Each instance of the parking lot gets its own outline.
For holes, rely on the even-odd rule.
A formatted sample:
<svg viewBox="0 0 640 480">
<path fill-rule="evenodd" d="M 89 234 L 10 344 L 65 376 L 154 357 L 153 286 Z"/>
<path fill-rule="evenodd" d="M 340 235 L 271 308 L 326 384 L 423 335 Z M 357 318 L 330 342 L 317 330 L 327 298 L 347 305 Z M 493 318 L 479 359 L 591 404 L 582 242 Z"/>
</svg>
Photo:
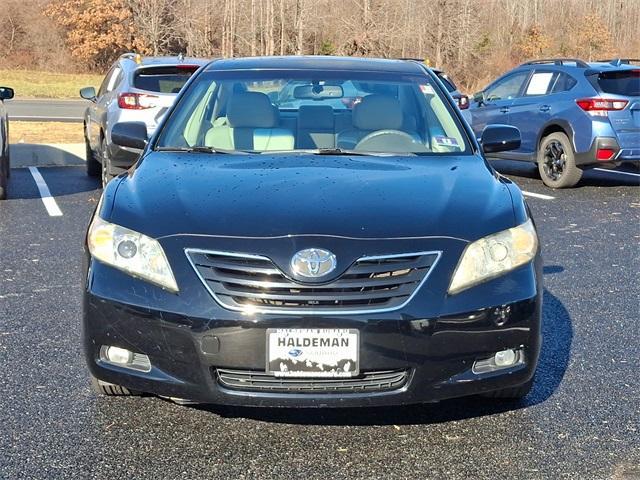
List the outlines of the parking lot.
<svg viewBox="0 0 640 480">
<path fill-rule="evenodd" d="M 534 390 L 524 403 L 503 403 L 477 397 L 402 408 L 346 410 L 270 410 L 222 407 L 182 407 L 160 398 L 99 398 L 91 391 L 80 343 L 81 285 L 80 263 L 84 231 L 101 192 L 97 181 L 87 177 L 83 166 L 16 168 L 11 171 L 9 200 L 0 204 L 0 375 L 0 477 L 5 478 L 416 478 L 640 478 L 640 401 L 638 324 L 640 284 L 640 172 L 590 171 L 576 189 L 553 191 L 544 187 L 530 165 L 504 161 L 494 164 L 526 191 L 541 235 L 545 265 L 543 349 Z"/>
</svg>

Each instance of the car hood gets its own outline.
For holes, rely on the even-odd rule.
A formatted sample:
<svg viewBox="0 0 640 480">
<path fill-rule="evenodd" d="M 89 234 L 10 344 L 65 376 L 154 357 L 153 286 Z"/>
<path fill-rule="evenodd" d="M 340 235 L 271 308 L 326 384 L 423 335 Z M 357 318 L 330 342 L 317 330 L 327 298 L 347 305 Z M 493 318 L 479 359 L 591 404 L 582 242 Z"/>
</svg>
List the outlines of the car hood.
<svg viewBox="0 0 640 480">
<path fill-rule="evenodd" d="M 179 234 L 255 237 L 271 237 L 291 235 L 328 235 L 361 238 L 386 238 L 442 236 L 473 240 L 494 232 L 514 226 L 514 213 L 509 189 L 479 157 L 464 156 L 414 157 L 388 157 L 296 155 L 216 155 L 204 153 L 152 152 L 114 186 L 117 190 L 112 208 L 106 206 L 101 213 L 105 219 L 156 238 Z"/>
</svg>

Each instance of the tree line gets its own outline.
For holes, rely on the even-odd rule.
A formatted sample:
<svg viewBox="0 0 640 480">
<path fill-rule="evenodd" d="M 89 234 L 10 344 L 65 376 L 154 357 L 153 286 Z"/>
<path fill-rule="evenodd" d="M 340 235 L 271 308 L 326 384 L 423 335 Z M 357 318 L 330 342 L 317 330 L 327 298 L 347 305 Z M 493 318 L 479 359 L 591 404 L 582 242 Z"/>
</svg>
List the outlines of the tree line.
<svg viewBox="0 0 640 480">
<path fill-rule="evenodd" d="M 574 56 L 587 60 L 615 56 L 640 57 L 640 0 L 26 0 L 2 0 L 6 4 L 0 15 L 0 42 L 5 48 L 0 53 L 0 66 L 85 71 L 103 71 L 119 53 L 133 50 L 144 54 L 159 55 L 182 53 L 199 57 L 226 57 L 256 55 L 351 55 L 395 58 L 406 57 L 425 59 L 431 65 L 445 69 L 466 90 L 471 90 L 525 59 L 547 56 Z"/>
</svg>

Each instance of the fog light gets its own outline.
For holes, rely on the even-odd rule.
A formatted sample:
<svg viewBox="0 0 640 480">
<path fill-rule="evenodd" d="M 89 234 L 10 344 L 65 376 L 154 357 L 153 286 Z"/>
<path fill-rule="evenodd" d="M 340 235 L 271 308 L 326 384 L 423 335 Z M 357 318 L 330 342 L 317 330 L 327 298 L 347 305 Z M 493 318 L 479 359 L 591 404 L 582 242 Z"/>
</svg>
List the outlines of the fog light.
<svg viewBox="0 0 640 480">
<path fill-rule="evenodd" d="M 151 363 L 148 356 L 140 353 L 136 353 L 120 347 L 110 346 L 103 345 L 100 350 L 100 360 L 107 363 L 143 372 L 147 372 L 151 371 Z"/>
<path fill-rule="evenodd" d="M 525 357 L 523 347 L 516 349 L 506 349 L 495 353 L 491 357 L 475 361 L 471 371 L 476 374 L 483 374 L 513 367 L 519 365 L 523 365 L 525 362 Z"/>
<path fill-rule="evenodd" d="M 496 366 L 501 367 L 505 367 L 510 366 L 516 363 L 517 357 L 516 352 L 512 349 L 509 349 L 497 352 L 494 356 L 494 361 Z"/>
<path fill-rule="evenodd" d="M 122 364 L 126 364 L 130 363 L 133 359 L 133 352 L 119 347 L 110 346 L 106 348 L 106 359 L 113 363 Z"/>
</svg>

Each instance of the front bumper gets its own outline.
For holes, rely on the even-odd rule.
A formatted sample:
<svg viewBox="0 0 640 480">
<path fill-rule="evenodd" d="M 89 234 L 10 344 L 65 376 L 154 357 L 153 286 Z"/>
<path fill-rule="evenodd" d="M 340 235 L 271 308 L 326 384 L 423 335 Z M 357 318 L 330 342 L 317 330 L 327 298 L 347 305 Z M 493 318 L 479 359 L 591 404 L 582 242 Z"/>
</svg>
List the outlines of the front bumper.
<svg viewBox="0 0 640 480">
<path fill-rule="evenodd" d="M 212 298 L 186 262 L 171 262 L 181 291 L 175 295 L 85 257 L 87 280 L 84 296 L 83 339 L 87 363 L 92 374 L 101 380 L 144 392 L 207 403 L 252 406 L 297 407 L 341 407 L 412 404 L 475 394 L 524 384 L 533 376 L 539 355 L 542 287 L 540 282 L 541 258 L 506 275 L 450 297 L 443 293 L 464 244 L 460 243 L 450 253 L 439 245 L 429 245 L 445 252 L 437 268 L 412 301 L 399 311 L 371 314 L 300 316 L 277 314 L 244 314 L 223 309 Z M 266 332 L 268 328 L 354 328 L 360 331 L 360 372 L 399 370 L 407 371 L 407 380 L 399 388 L 383 391 L 321 393 L 269 392 L 227 388 L 220 383 L 217 369 L 265 372 Z M 149 356 L 152 367 L 150 372 L 135 371 L 107 363 L 99 358 L 102 345 L 120 347 Z M 472 372 L 473 363 L 505 348 L 523 348 L 525 364 L 490 373 L 476 374 Z M 163 246 L 171 259 L 174 245 L 166 241 Z"/>
</svg>

